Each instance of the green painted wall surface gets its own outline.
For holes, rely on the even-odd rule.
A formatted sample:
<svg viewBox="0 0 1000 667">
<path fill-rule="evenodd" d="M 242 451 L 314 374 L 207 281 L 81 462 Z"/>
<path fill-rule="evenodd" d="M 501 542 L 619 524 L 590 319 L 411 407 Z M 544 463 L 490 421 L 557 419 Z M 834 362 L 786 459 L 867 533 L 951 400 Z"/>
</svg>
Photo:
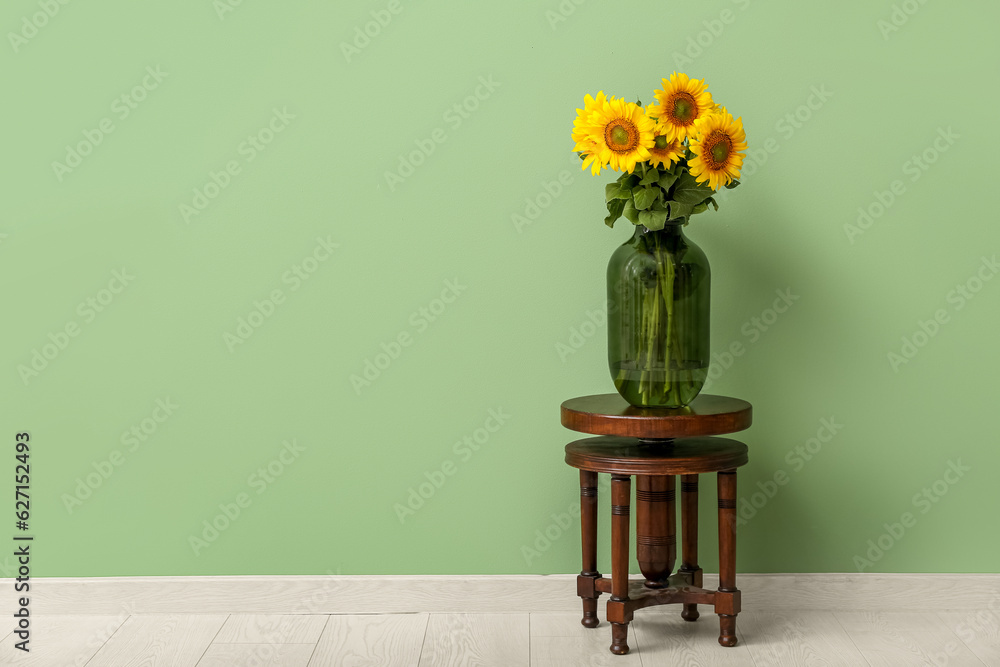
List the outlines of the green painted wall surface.
<svg viewBox="0 0 1000 667">
<path fill-rule="evenodd" d="M 30 430 L 35 576 L 360 573 L 553 573 L 579 570 L 576 472 L 564 465 L 558 405 L 571 396 L 612 391 L 600 322 L 607 259 L 632 231 L 623 218 L 612 231 L 602 225 L 604 183 L 579 169 L 568 133 L 585 93 L 599 91 L 645 102 L 674 69 L 707 79 L 716 98 L 744 119 L 751 149 L 742 185 L 687 229 L 713 265 L 713 392 L 744 397 L 755 404 L 750 463 L 741 473 L 739 571 L 997 572 L 998 533 L 984 529 L 997 509 L 996 384 L 1000 291 L 995 166 L 999 6 L 984 2 L 506 2 L 231 3 L 227 0 L 160 3 L 11 1 L 0 9 L 5 96 L 0 231 L 3 337 L 0 352 L 0 489 L 13 535 L 14 434 Z M 714 570 L 714 483 L 703 479 L 703 566 Z"/>
</svg>

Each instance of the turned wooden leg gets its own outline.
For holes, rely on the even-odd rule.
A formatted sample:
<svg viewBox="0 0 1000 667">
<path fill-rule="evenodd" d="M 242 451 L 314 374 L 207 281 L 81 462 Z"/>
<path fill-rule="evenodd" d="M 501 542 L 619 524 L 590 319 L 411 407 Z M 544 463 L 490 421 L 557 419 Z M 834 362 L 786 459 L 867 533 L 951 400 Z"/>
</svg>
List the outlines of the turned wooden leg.
<svg viewBox="0 0 1000 667">
<path fill-rule="evenodd" d="M 624 602 L 628 600 L 630 506 L 631 488 L 631 477 L 626 475 L 612 475 L 612 591 L 611 602 Z M 628 622 L 612 622 L 612 643 L 609 650 L 614 654 L 621 655 L 628 653 L 627 636 Z M 619 618 L 613 617 L 609 612 L 609 618 Z"/>
<path fill-rule="evenodd" d="M 627 644 L 627 640 L 628 624 L 612 623 L 612 644 L 610 649 L 613 654 L 622 655 L 629 653 L 629 648 Z"/>
<path fill-rule="evenodd" d="M 698 475 L 694 474 L 682 475 L 681 484 L 682 555 L 682 565 L 677 572 L 687 574 L 692 586 L 703 587 L 703 572 L 697 562 L 698 558 Z M 687 621 L 696 621 L 700 615 L 696 604 L 683 604 L 681 617 Z"/>
<path fill-rule="evenodd" d="M 662 588 L 668 585 L 667 579 L 673 571 L 676 557 L 676 533 L 675 482 L 674 476 L 658 476 L 636 475 L 636 494 L 637 558 L 640 569 L 646 579 L 645 585 L 650 588 Z"/>
<path fill-rule="evenodd" d="M 736 628 L 736 617 L 740 609 L 740 593 L 736 586 L 736 498 L 737 486 L 735 469 L 718 472 L 718 509 L 719 545 L 720 553 L 719 558 L 720 580 L 714 608 L 720 619 L 720 629 L 719 644 L 730 647 L 737 645 Z"/>
<path fill-rule="evenodd" d="M 580 470 L 580 497 L 582 548 L 582 570 L 578 578 L 578 593 L 582 599 L 583 611 L 582 626 L 593 628 L 598 626 L 597 607 L 600 592 L 595 590 L 595 580 L 600 578 L 601 574 L 597 570 L 597 505 L 598 477 L 596 472 Z"/>
</svg>

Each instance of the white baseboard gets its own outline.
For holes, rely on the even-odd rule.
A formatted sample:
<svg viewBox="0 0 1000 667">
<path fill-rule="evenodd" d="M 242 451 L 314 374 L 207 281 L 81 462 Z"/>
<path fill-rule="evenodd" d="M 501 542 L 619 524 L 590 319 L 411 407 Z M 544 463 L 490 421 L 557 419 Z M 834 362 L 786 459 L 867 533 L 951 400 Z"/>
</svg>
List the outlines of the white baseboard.
<svg viewBox="0 0 1000 667">
<path fill-rule="evenodd" d="M 580 611 L 573 575 L 423 576 L 397 576 L 334 575 L 328 576 L 254 576 L 55 578 L 32 579 L 30 593 L 32 614 L 255 613 L 316 614 L 445 612 L 492 613 Z M 1000 574 L 860 574 L 815 573 L 809 574 L 738 574 L 744 611 L 831 610 L 855 611 L 974 610 L 1000 606 Z M 16 602 L 12 579 L 2 579 L 0 586 L 0 614 L 12 613 Z M 717 587 L 717 576 L 705 574 L 705 589 Z"/>
</svg>

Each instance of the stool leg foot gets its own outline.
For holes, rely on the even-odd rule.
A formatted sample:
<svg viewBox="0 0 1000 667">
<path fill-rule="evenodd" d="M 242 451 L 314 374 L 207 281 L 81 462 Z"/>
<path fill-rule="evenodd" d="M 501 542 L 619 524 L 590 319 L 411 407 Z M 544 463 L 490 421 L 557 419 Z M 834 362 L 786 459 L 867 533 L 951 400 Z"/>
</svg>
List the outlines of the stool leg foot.
<svg viewBox="0 0 1000 667">
<path fill-rule="evenodd" d="M 627 644 L 627 638 L 628 624 L 612 623 L 612 643 L 609 650 L 616 655 L 623 655 L 629 653 L 629 647 Z"/>
<path fill-rule="evenodd" d="M 703 586 L 703 572 L 697 563 L 698 557 L 698 502 L 699 478 L 697 474 L 682 475 L 681 482 L 682 547 L 682 566 L 679 571 L 688 574 L 692 585 L 698 587 Z M 681 615 L 683 620 L 691 622 L 696 621 L 700 616 L 696 604 L 684 604 Z"/>
<path fill-rule="evenodd" d="M 631 480 L 630 476 L 613 474 L 611 494 L 612 506 L 612 594 L 608 612 L 608 619 L 631 620 L 631 614 L 626 610 L 629 599 L 629 543 Z M 622 655 L 628 653 L 627 636 L 628 623 L 612 622 L 612 642 L 610 649 L 613 654 Z M 615 609 L 611 609 L 611 604 L 615 602 Z"/>
<path fill-rule="evenodd" d="M 581 621 L 582 625 L 588 628 L 595 628 L 599 626 L 599 620 L 597 614 L 597 600 L 584 598 L 582 601 L 583 603 L 583 617 Z"/>
<path fill-rule="evenodd" d="M 720 632 L 719 641 L 720 645 L 727 647 L 733 647 L 737 645 L 736 628 L 736 615 L 730 615 L 720 614 Z"/>
<path fill-rule="evenodd" d="M 590 577 L 598 580 L 601 576 L 597 570 L 597 505 L 598 477 L 596 472 L 580 470 L 580 489 L 582 552 L 582 566 L 581 577 Z M 599 621 L 597 614 L 597 599 L 601 593 L 595 591 L 592 580 L 584 590 L 577 589 L 581 595 L 583 607 L 582 625 L 588 628 L 598 627 Z"/>
<path fill-rule="evenodd" d="M 726 605 L 722 611 L 733 613 L 719 613 L 720 623 L 719 643 L 723 646 L 732 647 L 737 645 L 736 628 L 736 615 L 739 610 L 739 592 L 736 586 L 736 512 L 737 478 L 735 469 L 718 471 L 718 500 L 720 585 L 718 590 L 721 595 L 716 597 L 716 611 L 720 611 L 720 604 Z"/>
</svg>

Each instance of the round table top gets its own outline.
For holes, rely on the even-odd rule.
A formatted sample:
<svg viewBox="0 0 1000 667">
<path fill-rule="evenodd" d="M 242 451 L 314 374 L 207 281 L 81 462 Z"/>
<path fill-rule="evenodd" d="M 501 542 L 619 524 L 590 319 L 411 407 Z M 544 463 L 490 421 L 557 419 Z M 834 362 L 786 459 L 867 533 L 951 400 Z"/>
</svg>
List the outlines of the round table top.
<svg viewBox="0 0 1000 667">
<path fill-rule="evenodd" d="M 602 436 L 572 442 L 565 447 L 565 460 L 570 466 L 594 472 L 627 475 L 675 475 L 709 473 L 738 468 L 748 462 L 748 449 L 745 444 L 728 438 L 710 437 L 689 438 L 653 444 L 639 443 L 633 438 Z"/>
<path fill-rule="evenodd" d="M 651 439 L 679 438 L 718 435 L 736 432 L 748 428 L 752 422 L 752 407 L 750 403 L 736 398 L 705 394 L 699 395 L 687 408 L 639 408 L 631 406 L 618 393 L 580 397 L 565 401 L 561 407 L 561 421 L 564 426 L 572 430 L 590 434 Z"/>
</svg>

